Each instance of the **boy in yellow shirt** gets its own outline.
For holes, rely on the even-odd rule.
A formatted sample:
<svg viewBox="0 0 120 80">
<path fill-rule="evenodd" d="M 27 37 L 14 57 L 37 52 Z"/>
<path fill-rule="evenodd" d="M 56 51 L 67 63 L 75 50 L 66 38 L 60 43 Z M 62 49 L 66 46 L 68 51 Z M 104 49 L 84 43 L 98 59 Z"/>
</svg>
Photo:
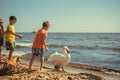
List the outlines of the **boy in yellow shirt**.
<svg viewBox="0 0 120 80">
<path fill-rule="evenodd" d="M 14 24 L 15 24 L 17 20 L 15 16 L 10 16 L 9 20 L 10 22 L 7 28 L 6 33 L 6 40 L 5 38 L 6 44 L 6 50 L 9 50 L 9 58 L 8 59 L 10 60 L 14 51 L 15 47 L 15 36 L 19 37 L 21 40 L 22 36 L 23 35 L 17 34 L 15 32 Z"/>
</svg>

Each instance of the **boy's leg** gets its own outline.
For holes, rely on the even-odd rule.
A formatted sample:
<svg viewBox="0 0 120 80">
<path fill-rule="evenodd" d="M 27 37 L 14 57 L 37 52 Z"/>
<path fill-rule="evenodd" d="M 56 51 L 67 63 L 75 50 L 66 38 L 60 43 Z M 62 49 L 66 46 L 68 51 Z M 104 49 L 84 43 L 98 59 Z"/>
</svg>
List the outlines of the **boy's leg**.
<svg viewBox="0 0 120 80">
<path fill-rule="evenodd" d="M 2 47 L 4 43 L 4 38 L 2 37 L 0 37 L 0 61 L 1 63 L 2 53 Z"/>
<path fill-rule="evenodd" d="M 40 61 L 40 72 L 42 70 L 44 62 L 44 56 L 41 56 Z"/>
<path fill-rule="evenodd" d="M 1 61 L 1 51 L 2 47 L 0 45 L 0 63 Z"/>
<path fill-rule="evenodd" d="M 13 55 L 14 50 L 11 49 L 9 52 L 9 55 L 8 59 L 10 60 L 12 57 L 12 53 Z"/>
<path fill-rule="evenodd" d="M 30 61 L 29 66 L 29 70 L 30 70 L 32 65 L 34 61 L 37 56 L 35 56 L 33 55 Z"/>
<path fill-rule="evenodd" d="M 6 50 L 9 50 L 9 55 L 8 59 L 10 60 L 12 57 L 12 55 L 15 49 L 15 43 L 13 42 L 14 43 L 8 42 L 6 42 Z"/>
</svg>

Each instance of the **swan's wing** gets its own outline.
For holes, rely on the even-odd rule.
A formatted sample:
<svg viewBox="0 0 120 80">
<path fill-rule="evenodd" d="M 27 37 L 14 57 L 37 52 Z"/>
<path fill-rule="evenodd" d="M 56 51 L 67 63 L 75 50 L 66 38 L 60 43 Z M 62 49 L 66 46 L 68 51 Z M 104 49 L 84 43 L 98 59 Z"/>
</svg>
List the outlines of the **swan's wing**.
<svg viewBox="0 0 120 80">
<path fill-rule="evenodd" d="M 52 54 L 51 54 L 48 59 L 49 62 L 60 62 L 66 59 L 66 57 L 64 55 L 57 52 L 56 52 Z"/>
</svg>

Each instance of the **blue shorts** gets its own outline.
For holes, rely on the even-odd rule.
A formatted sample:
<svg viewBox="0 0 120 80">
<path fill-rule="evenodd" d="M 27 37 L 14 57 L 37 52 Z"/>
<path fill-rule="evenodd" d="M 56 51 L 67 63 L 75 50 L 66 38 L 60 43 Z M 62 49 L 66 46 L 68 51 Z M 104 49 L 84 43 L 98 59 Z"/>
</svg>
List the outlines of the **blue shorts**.
<svg viewBox="0 0 120 80">
<path fill-rule="evenodd" d="M 4 37 L 0 37 L 0 46 L 3 46 L 4 42 Z"/>
<path fill-rule="evenodd" d="M 35 56 L 39 56 L 40 54 L 41 57 L 44 56 L 43 49 L 44 48 L 32 48 L 32 55 Z"/>
</svg>

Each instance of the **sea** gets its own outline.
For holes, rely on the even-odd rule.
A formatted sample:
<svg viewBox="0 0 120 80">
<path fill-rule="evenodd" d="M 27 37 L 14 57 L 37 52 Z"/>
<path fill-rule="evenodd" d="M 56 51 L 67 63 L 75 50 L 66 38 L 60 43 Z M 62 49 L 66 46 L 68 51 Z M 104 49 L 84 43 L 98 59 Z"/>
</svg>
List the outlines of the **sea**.
<svg viewBox="0 0 120 80">
<path fill-rule="evenodd" d="M 49 51 L 44 51 L 45 59 L 46 62 L 48 58 L 52 53 L 56 52 L 60 52 L 58 53 L 64 54 L 62 50 L 62 47 L 67 45 L 70 50 L 71 59 L 70 63 L 82 64 L 91 66 L 95 66 L 112 69 L 120 71 L 120 33 L 53 33 L 49 32 L 48 34 L 48 38 L 46 40 L 47 43 L 50 44 L 49 49 Z M 16 38 L 16 48 L 14 54 L 15 55 L 24 56 L 26 57 L 23 57 L 25 60 L 30 61 L 32 55 L 31 54 L 31 49 L 32 45 L 35 35 L 34 33 L 26 32 L 20 32 L 19 34 L 23 35 L 23 39 Z M 6 51 L 5 46 L 2 48 L 3 52 L 3 53 L 8 55 L 8 51 Z M 40 63 L 39 62 L 39 57 L 38 59 L 36 62 Z"/>
</svg>

